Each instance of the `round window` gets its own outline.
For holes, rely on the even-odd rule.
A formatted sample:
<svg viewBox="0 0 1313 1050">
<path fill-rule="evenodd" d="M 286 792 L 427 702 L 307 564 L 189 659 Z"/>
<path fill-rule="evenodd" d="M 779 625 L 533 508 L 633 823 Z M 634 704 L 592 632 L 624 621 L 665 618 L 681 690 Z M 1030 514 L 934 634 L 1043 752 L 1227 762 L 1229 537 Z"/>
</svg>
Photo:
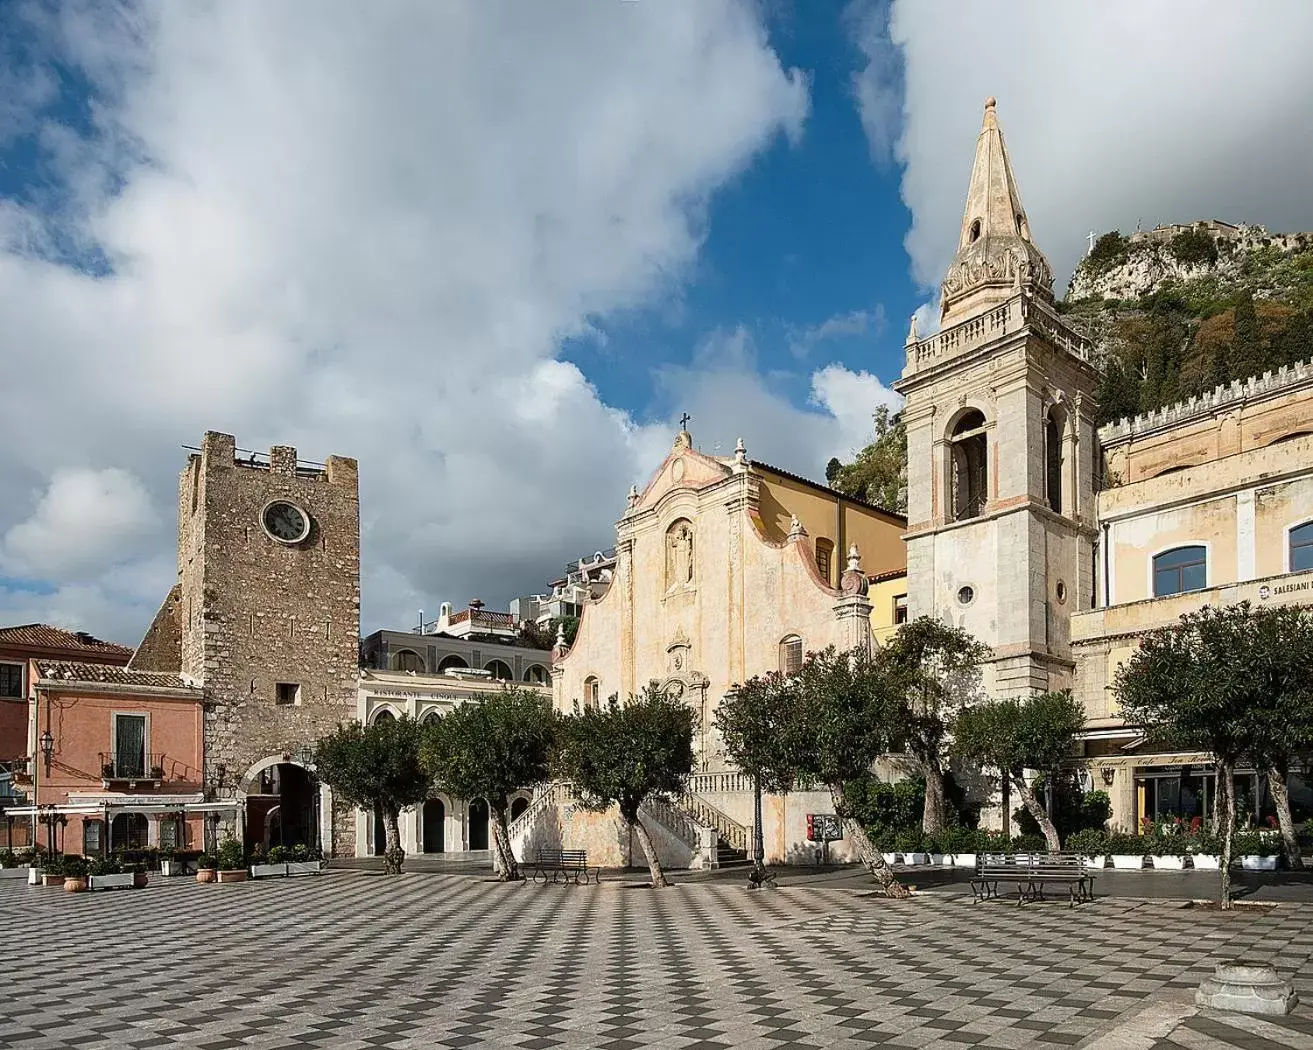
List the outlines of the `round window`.
<svg viewBox="0 0 1313 1050">
<path fill-rule="evenodd" d="M 289 502 L 278 500 L 270 503 L 264 508 L 261 518 L 263 527 L 272 538 L 286 544 L 294 544 L 303 541 L 309 533 L 310 525 L 310 517 L 301 508 Z"/>
<path fill-rule="evenodd" d="M 1064 581 L 1059 581 L 1056 585 L 1056 595 L 1057 599 L 1060 604 L 1065 603 L 1067 595 L 1067 589 Z"/>
<path fill-rule="evenodd" d="M 974 589 L 970 586 L 962 586 L 957 593 L 957 599 L 959 603 L 965 606 L 970 604 L 974 599 Z"/>
</svg>

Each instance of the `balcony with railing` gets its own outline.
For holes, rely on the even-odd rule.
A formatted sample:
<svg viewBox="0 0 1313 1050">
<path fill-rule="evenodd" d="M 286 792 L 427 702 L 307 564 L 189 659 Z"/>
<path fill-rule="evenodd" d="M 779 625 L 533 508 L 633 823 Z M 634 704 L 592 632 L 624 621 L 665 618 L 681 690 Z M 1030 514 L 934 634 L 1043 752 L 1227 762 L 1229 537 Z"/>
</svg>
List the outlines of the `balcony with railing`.
<svg viewBox="0 0 1313 1050">
<path fill-rule="evenodd" d="M 151 783 L 157 786 L 166 779 L 166 758 L 164 754 L 126 754 L 101 752 L 99 755 L 101 778 L 107 785 L 112 782 L 132 785 L 136 783 Z"/>
</svg>

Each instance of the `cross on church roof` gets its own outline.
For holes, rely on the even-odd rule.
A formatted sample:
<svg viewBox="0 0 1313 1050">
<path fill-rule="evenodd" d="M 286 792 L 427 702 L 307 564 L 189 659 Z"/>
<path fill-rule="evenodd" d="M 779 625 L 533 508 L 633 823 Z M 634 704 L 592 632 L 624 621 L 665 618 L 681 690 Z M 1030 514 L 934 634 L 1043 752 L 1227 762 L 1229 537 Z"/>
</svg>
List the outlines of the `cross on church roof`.
<svg viewBox="0 0 1313 1050">
<path fill-rule="evenodd" d="M 691 421 L 691 417 L 685 412 L 680 419 L 681 430 L 687 430 L 687 422 Z"/>
</svg>

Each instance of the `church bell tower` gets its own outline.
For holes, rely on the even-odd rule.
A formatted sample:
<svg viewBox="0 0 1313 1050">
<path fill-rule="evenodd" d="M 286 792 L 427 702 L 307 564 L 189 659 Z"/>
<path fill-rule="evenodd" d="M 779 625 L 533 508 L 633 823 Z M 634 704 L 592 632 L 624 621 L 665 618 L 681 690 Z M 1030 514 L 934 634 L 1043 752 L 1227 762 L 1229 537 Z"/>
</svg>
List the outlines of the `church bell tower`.
<svg viewBox="0 0 1313 1050">
<path fill-rule="evenodd" d="M 1051 264 L 1033 243 L 992 98 L 986 102 L 955 256 L 942 285 L 940 331 L 920 339 L 914 321 L 906 343 L 906 365 L 895 388 L 906 397 L 909 501 L 907 534 L 909 614 L 935 616 L 962 627 L 992 648 L 983 686 L 991 697 L 1021 696 L 1071 684 L 1070 614 L 1092 606 L 1094 583 L 1096 433 L 1094 393 L 1099 373 L 1089 344 L 1066 325 L 1054 308 Z"/>
</svg>

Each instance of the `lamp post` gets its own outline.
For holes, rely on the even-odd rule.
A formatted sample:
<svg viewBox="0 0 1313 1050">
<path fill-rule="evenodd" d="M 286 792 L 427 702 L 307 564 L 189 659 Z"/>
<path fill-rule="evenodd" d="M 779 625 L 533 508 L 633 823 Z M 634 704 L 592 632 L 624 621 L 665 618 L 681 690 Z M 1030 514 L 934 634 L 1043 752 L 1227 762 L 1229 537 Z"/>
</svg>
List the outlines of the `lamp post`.
<svg viewBox="0 0 1313 1050">
<path fill-rule="evenodd" d="M 320 795 L 318 778 L 314 768 L 314 749 L 308 744 L 302 744 L 297 753 L 297 758 L 300 764 L 305 770 L 310 783 L 311 804 L 310 808 L 313 834 L 313 848 L 318 849 L 322 848 L 320 829 Z"/>
</svg>

